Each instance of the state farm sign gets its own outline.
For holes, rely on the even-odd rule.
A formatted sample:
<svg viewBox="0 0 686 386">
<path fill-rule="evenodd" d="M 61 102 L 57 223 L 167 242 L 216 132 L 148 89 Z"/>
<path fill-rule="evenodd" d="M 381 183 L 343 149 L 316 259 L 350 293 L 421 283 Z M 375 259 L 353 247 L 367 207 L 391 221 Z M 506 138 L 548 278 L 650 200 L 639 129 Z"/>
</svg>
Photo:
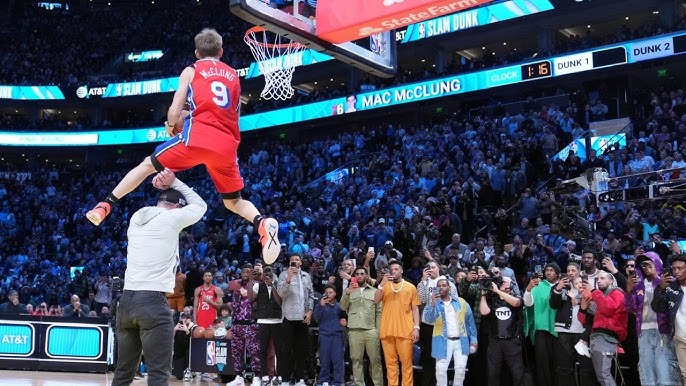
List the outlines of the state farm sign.
<svg viewBox="0 0 686 386">
<path fill-rule="evenodd" d="M 494 0 L 445 0 L 441 1 L 431 0 L 347 0 L 343 6 L 340 0 L 318 0 L 316 15 L 316 33 L 319 38 L 335 43 L 341 43 L 367 37 L 381 32 L 386 31 L 482 5 Z"/>
</svg>

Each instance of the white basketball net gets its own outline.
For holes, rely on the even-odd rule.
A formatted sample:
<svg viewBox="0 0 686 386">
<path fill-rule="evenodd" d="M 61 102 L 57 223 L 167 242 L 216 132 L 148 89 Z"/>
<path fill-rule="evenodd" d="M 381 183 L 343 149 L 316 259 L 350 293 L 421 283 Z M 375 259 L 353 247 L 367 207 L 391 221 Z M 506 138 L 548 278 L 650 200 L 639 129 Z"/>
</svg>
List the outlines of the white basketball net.
<svg viewBox="0 0 686 386">
<path fill-rule="evenodd" d="M 260 96 L 265 99 L 287 100 L 294 95 L 294 90 L 291 84 L 295 66 L 302 63 L 301 51 L 306 47 L 302 45 L 278 34 L 262 29 L 251 29 L 246 32 L 244 40 L 251 50 L 265 79 L 265 86 Z M 271 38 L 267 35 L 274 35 Z"/>
</svg>

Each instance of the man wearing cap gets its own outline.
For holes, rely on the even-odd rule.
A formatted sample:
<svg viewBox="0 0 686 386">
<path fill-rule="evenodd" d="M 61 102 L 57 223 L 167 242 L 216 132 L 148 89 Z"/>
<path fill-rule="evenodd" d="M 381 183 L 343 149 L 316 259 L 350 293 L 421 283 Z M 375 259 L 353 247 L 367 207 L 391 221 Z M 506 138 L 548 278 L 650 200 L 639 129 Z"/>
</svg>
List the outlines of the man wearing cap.
<svg viewBox="0 0 686 386">
<path fill-rule="evenodd" d="M 144 207 L 135 212 L 131 218 L 128 230 L 127 265 L 125 274 L 124 291 L 120 298 L 117 309 L 117 324 L 118 360 L 112 384 L 114 386 L 129 385 L 133 380 L 142 352 L 144 350 L 148 369 L 148 384 L 167 385 L 171 372 L 174 326 L 165 295 L 174 291 L 176 267 L 179 263 L 179 233 L 185 228 L 199 221 L 206 211 L 207 205 L 192 189 L 176 178 L 172 171 L 165 169 L 155 177 L 170 189 L 161 192 L 158 198 L 157 205 Z"/>
<path fill-rule="evenodd" d="M 402 261 L 403 255 L 401 252 L 394 248 L 393 242 L 391 240 L 387 240 L 384 244 L 383 248 L 377 256 L 374 262 L 376 272 L 380 271 L 382 266 L 387 266 L 391 258 Z"/>
<path fill-rule="evenodd" d="M 18 315 L 21 314 L 28 314 L 28 312 L 25 305 L 19 302 L 19 296 L 17 290 L 10 290 L 8 297 L 8 301 L 0 305 L 0 314 Z"/>
<path fill-rule="evenodd" d="M 682 381 L 686 384 L 686 303 L 684 300 L 684 294 L 686 291 L 686 254 L 680 253 L 674 256 L 671 261 L 671 272 L 663 272 L 658 286 L 655 291 L 653 300 L 651 305 L 653 310 L 658 313 L 663 312 L 668 314 L 671 327 L 670 335 L 673 337 L 673 343 L 681 374 Z"/>
<path fill-rule="evenodd" d="M 555 385 L 553 374 L 556 366 L 552 354 L 557 348 L 556 340 L 558 335 L 555 329 L 556 310 L 550 306 L 550 299 L 552 288 L 557 284 L 560 273 L 560 267 L 554 262 L 546 264 L 543 273 L 545 278 L 532 277 L 526 288 L 523 298 L 526 309 L 525 332 L 531 339 L 534 344 L 537 374 L 537 385 Z"/>
<path fill-rule="evenodd" d="M 388 226 L 385 219 L 383 218 L 379 218 L 377 226 L 374 233 L 374 237 L 376 245 L 375 245 L 378 250 L 384 247 L 387 241 L 391 241 L 394 236 L 392 226 Z"/>
<path fill-rule="evenodd" d="M 663 271 L 662 263 L 657 253 L 653 252 L 647 252 L 636 257 L 636 275 L 629 278 L 626 287 L 625 302 L 628 312 L 635 314 L 636 318 L 636 331 L 638 338 L 639 359 L 638 366 L 639 374 L 642 385 L 668 385 L 678 378 L 677 369 L 677 362 L 670 337 L 671 327 L 667 312 L 655 312 L 651 307 L 651 303 L 654 298 L 655 290 L 661 282 L 661 275 Z"/>
</svg>

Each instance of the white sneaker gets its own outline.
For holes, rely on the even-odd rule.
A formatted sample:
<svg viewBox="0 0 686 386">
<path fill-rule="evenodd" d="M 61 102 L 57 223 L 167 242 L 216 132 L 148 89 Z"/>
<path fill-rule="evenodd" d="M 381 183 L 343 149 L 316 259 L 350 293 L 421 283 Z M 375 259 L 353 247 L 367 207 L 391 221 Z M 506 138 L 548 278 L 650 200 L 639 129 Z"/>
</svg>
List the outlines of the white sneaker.
<svg viewBox="0 0 686 386">
<path fill-rule="evenodd" d="M 295 384 L 295 386 L 307 386 L 307 385 L 304 381 L 304 379 L 300 379 L 298 383 Z"/>
<path fill-rule="evenodd" d="M 264 386 L 269 386 L 271 384 L 269 376 L 263 376 L 261 379 L 261 385 Z"/>
<path fill-rule="evenodd" d="M 245 384 L 244 379 L 240 376 L 236 376 L 236 378 L 232 381 L 226 384 L 228 386 L 245 386 Z"/>
<path fill-rule="evenodd" d="M 321 385 L 324 386 L 329 386 L 329 383 L 327 382 L 325 382 Z"/>
<path fill-rule="evenodd" d="M 192 379 L 192 374 L 190 370 L 190 369 L 187 368 L 184 372 L 184 375 L 183 380 L 186 381 L 191 381 Z"/>
<path fill-rule="evenodd" d="M 264 218 L 260 220 L 258 230 L 259 240 L 262 246 L 262 255 L 264 262 L 268 265 L 273 264 L 279 256 L 281 249 L 280 243 L 278 237 L 278 232 L 279 226 L 277 221 L 272 218 Z"/>
<path fill-rule="evenodd" d="M 579 341 L 574 347 L 576 351 L 579 355 L 581 355 L 585 356 L 589 358 L 591 357 L 590 351 L 588 345 L 581 341 Z"/>
<path fill-rule="evenodd" d="M 259 377 L 255 375 L 252 379 L 251 386 L 262 386 L 262 384 Z"/>
</svg>

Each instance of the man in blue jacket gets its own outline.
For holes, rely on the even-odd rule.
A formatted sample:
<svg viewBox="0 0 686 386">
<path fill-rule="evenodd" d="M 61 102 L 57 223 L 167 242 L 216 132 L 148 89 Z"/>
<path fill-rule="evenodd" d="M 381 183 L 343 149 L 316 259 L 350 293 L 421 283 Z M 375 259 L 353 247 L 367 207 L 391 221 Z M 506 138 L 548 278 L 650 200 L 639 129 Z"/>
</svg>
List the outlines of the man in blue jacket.
<svg viewBox="0 0 686 386">
<path fill-rule="evenodd" d="M 342 386 L 344 382 L 344 343 L 343 336 L 344 330 L 347 324 L 345 313 L 341 310 L 340 305 L 336 300 L 336 295 L 335 288 L 331 285 L 327 285 L 320 301 L 315 304 L 313 316 L 314 320 L 319 324 L 319 349 L 320 367 L 319 382 L 335 386 Z M 333 374 L 330 372 L 333 366 Z"/>
<path fill-rule="evenodd" d="M 453 386 L 462 386 L 465 377 L 467 360 L 470 353 L 475 353 L 478 347 L 476 326 L 471 308 L 463 298 L 451 296 L 449 283 L 447 279 L 443 278 L 438 281 L 438 294 L 432 296 L 431 302 L 427 304 L 423 312 L 426 321 L 434 324 L 432 343 L 432 355 L 436 360 L 436 386 L 447 386 L 447 371 L 452 358 L 454 358 L 454 373 Z"/>
</svg>

